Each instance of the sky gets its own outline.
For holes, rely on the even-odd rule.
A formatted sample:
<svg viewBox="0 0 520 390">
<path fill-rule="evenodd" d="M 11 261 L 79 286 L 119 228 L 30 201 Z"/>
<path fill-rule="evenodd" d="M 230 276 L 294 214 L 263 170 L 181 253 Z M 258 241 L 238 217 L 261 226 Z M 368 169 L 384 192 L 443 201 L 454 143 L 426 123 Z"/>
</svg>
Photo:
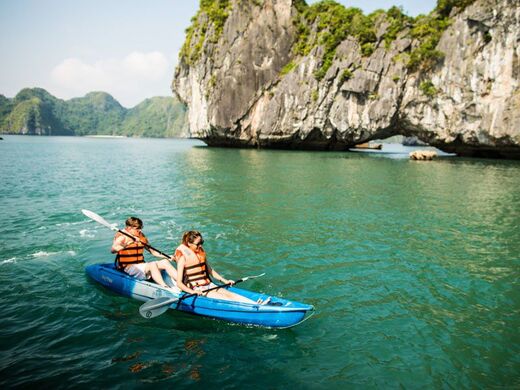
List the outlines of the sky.
<svg viewBox="0 0 520 390">
<path fill-rule="evenodd" d="M 130 108 L 147 98 L 155 96 L 171 96 L 170 86 L 178 59 L 178 53 L 184 41 L 186 28 L 191 24 L 190 19 L 196 14 L 199 4 L 197 0 L 0 0 L 0 94 L 12 98 L 24 87 L 41 87 L 63 100 L 82 96 L 92 91 L 104 91 L 110 93 L 124 106 Z M 408 15 L 415 16 L 421 13 L 429 13 L 434 7 L 437 0 L 336 0 L 346 6 L 359 7 L 368 14 L 378 8 L 387 9 L 393 5 L 401 6 Z"/>
</svg>

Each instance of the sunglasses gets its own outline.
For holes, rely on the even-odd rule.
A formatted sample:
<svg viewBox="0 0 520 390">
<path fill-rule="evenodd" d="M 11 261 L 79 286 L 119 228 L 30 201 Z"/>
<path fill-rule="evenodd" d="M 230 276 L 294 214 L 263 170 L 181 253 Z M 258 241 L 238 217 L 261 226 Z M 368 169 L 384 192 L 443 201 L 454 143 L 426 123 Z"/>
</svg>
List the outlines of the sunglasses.
<svg viewBox="0 0 520 390">
<path fill-rule="evenodd" d="M 203 245 L 204 244 L 204 240 L 202 238 L 198 244 L 192 243 L 190 244 L 194 245 L 198 246 L 198 247 Z"/>
</svg>

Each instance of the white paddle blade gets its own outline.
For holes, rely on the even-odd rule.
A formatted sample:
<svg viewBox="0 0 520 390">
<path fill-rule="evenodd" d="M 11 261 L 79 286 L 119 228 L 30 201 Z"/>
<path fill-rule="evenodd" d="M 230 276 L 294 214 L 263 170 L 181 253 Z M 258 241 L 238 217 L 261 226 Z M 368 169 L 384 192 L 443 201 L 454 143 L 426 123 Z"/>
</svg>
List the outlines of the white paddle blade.
<svg viewBox="0 0 520 390">
<path fill-rule="evenodd" d="M 241 280 L 243 281 L 247 281 L 245 280 L 256 278 L 261 277 L 265 275 L 265 273 L 262 273 L 262 274 L 251 276 L 246 277 Z"/>
<path fill-rule="evenodd" d="M 139 308 L 139 314 L 145 318 L 150 319 L 158 316 L 166 312 L 171 304 L 177 302 L 180 298 L 162 297 L 153 299 L 145 303 Z"/>
<path fill-rule="evenodd" d="M 118 229 L 114 225 L 109 223 L 103 218 L 97 214 L 89 210 L 83 209 L 82 208 L 82 213 L 89 218 L 107 227 L 112 230 L 117 231 Z"/>
</svg>

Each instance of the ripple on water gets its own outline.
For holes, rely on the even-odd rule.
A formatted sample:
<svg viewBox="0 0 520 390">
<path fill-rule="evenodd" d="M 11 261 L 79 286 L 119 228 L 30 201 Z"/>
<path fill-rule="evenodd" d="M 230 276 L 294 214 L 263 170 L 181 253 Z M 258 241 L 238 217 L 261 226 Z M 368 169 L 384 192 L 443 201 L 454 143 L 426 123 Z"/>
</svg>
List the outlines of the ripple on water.
<svg viewBox="0 0 520 390">
<path fill-rule="evenodd" d="M 13 257 L 8 259 L 2 260 L 0 261 L 0 265 L 2 265 L 6 264 L 15 263 L 17 258 L 15 257 Z"/>
</svg>

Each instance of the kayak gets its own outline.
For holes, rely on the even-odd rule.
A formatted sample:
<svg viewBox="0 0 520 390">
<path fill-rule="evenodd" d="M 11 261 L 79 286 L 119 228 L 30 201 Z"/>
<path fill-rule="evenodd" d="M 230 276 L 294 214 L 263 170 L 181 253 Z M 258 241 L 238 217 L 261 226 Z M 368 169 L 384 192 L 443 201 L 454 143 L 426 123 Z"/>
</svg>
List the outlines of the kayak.
<svg viewBox="0 0 520 390">
<path fill-rule="evenodd" d="M 178 310 L 192 314 L 241 324 L 252 325 L 274 328 L 287 328 L 297 325 L 310 317 L 314 312 L 314 306 L 246 290 L 235 287 L 229 287 L 229 291 L 242 295 L 254 301 L 270 299 L 268 304 L 247 303 L 217 299 L 200 296 L 190 296 L 183 299 L 182 296 L 189 295 L 175 287 L 168 289 L 162 287 L 151 281 L 139 280 L 115 268 L 113 263 L 107 264 L 93 264 L 86 267 L 86 272 L 89 277 L 115 293 L 142 301 L 147 301 L 161 297 L 181 298 L 180 300 L 171 304 L 170 309 Z M 170 286 L 174 285 L 168 275 L 164 274 L 164 280 Z"/>
</svg>

